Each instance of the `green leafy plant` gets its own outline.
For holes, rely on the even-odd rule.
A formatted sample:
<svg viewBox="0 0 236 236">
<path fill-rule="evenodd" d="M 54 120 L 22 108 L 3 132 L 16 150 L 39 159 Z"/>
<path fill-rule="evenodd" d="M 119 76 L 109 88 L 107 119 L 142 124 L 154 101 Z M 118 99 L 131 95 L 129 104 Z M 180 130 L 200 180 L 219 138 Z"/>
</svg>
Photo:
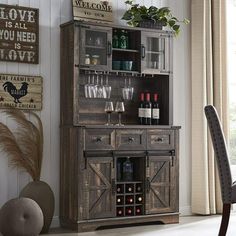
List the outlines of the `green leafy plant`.
<svg viewBox="0 0 236 236">
<path fill-rule="evenodd" d="M 126 5 L 130 6 L 130 10 L 129 8 L 124 14 L 122 18 L 124 20 L 126 20 L 128 25 L 136 27 L 140 26 L 140 23 L 144 21 L 150 21 L 154 23 L 158 23 L 162 25 L 163 26 L 167 26 L 173 31 L 175 35 L 178 35 L 180 31 L 180 23 L 188 24 L 189 20 L 185 18 L 181 21 L 172 15 L 171 10 L 167 7 L 158 8 L 154 6 L 150 6 L 148 9 L 146 6 L 140 6 L 139 4 L 135 4 L 132 0 L 129 0 L 125 1 Z"/>
</svg>

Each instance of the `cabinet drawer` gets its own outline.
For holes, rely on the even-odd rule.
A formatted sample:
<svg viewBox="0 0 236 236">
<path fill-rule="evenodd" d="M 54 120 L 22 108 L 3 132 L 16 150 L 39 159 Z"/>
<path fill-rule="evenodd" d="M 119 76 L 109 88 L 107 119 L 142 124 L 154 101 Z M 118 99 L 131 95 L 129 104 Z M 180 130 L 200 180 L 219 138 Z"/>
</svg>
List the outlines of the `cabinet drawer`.
<svg viewBox="0 0 236 236">
<path fill-rule="evenodd" d="M 146 150 L 146 134 L 145 130 L 118 130 L 116 134 L 116 148 L 120 150 Z"/>
<path fill-rule="evenodd" d="M 99 129 L 86 129 L 85 132 L 85 150 L 111 150 L 115 148 L 115 131 L 111 129 L 105 129 L 107 130 Z"/>
<path fill-rule="evenodd" d="M 172 149 L 174 149 L 174 131 L 172 130 L 151 130 L 147 131 L 147 149 L 154 150 Z"/>
</svg>

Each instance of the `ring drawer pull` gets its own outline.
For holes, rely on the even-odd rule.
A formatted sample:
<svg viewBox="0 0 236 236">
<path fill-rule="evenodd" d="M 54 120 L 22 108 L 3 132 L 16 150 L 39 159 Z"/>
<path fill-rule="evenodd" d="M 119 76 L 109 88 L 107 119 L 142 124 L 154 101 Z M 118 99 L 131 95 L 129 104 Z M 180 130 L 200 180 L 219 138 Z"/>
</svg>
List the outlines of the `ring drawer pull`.
<svg viewBox="0 0 236 236">
<path fill-rule="evenodd" d="M 134 138 L 133 137 L 129 137 L 128 140 L 129 144 L 130 143 L 134 142 Z"/>
<path fill-rule="evenodd" d="M 159 137 L 154 140 L 157 142 L 163 142 L 164 140 L 164 138 L 161 138 Z"/>
<path fill-rule="evenodd" d="M 102 142 L 102 137 L 97 137 L 96 140 L 97 143 Z"/>
</svg>

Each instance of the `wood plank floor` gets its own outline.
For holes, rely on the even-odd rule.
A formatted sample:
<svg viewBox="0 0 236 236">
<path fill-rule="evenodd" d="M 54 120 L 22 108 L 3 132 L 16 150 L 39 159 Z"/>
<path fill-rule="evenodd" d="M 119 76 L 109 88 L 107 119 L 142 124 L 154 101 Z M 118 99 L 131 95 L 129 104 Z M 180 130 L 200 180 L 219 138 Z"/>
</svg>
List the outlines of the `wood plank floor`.
<svg viewBox="0 0 236 236">
<path fill-rule="evenodd" d="M 116 228 L 104 230 L 99 230 L 94 232 L 80 233 L 70 232 L 63 229 L 52 229 L 49 236 L 78 236 L 76 235 L 83 236 L 217 236 L 221 218 L 220 216 L 209 216 L 211 217 L 205 216 L 206 217 L 198 216 L 192 216 L 190 217 L 180 217 L 180 224 L 164 225 L 149 225 L 139 226 L 120 228 Z M 236 236 L 236 214 L 232 214 L 230 220 L 227 236 Z"/>
</svg>

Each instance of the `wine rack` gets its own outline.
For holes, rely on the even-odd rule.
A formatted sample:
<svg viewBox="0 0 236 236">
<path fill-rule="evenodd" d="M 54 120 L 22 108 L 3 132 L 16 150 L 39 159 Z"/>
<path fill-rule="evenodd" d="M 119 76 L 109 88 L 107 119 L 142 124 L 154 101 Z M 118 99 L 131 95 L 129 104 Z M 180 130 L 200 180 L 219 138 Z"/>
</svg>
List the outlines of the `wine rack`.
<svg viewBox="0 0 236 236">
<path fill-rule="evenodd" d="M 143 215 L 144 213 L 144 201 L 143 182 L 117 182 L 116 189 L 116 213 L 118 217 L 130 216 Z"/>
</svg>

